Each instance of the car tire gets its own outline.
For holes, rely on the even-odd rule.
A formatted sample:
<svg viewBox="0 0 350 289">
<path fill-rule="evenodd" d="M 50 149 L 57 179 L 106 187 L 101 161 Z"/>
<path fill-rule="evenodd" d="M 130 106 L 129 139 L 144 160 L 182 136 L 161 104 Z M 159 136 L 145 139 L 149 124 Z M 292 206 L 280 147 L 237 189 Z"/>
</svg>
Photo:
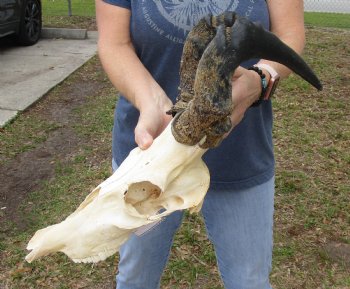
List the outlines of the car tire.
<svg viewBox="0 0 350 289">
<path fill-rule="evenodd" d="M 41 4 L 40 0 L 24 0 L 21 13 L 21 18 L 20 22 L 19 31 L 16 37 L 17 42 L 22 45 L 27 46 L 37 43 L 41 35 L 42 23 L 42 17 Z"/>
</svg>

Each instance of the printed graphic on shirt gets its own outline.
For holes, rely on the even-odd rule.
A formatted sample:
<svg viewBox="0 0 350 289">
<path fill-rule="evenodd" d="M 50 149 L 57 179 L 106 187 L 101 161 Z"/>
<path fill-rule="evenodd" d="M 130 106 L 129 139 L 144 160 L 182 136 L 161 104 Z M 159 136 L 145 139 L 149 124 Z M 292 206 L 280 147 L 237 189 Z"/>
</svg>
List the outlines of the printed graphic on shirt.
<svg viewBox="0 0 350 289">
<path fill-rule="evenodd" d="M 205 0 L 198 1 L 168 0 L 163 1 L 159 0 L 153 0 L 162 16 L 169 22 L 187 32 L 201 19 L 210 13 L 216 15 L 228 10 L 233 12 L 237 7 L 239 0 L 232 0 L 228 1 L 218 0 L 209 1 Z"/>
<path fill-rule="evenodd" d="M 196 23 L 206 15 L 210 14 L 217 15 L 227 11 L 235 11 L 240 4 L 240 0 L 159 0 L 152 0 L 155 9 L 150 9 L 150 0 L 141 0 L 142 6 L 142 11 L 145 21 L 149 26 L 149 27 L 160 35 L 176 43 L 184 43 L 187 34 Z M 241 3 L 246 7 L 242 14 L 248 18 L 254 8 L 255 0 L 244 0 L 247 2 Z M 172 33 L 166 32 L 170 29 L 164 29 L 164 25 L 170 25 Z M 149 11 L 155 12 L 159 15 L 154 15 Z"/>
</svg>

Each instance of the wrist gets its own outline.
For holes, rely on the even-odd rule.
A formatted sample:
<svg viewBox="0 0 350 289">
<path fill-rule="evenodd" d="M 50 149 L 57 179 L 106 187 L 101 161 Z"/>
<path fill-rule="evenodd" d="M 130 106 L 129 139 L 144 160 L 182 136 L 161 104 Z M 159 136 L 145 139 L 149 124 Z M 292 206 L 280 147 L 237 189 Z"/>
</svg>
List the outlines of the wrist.
<svg viewBox="0 0 350 289">
<path fill-rule="evenodd" d="M 252 66 L 247 69 L 253 71 L 258 78 L 259 78 L 260 86 L 260 92 L 259 97 L 251 106 L 255 107 L 256 106 L 260 105 L 260 104 L 264 98 L 268 84 L 266 73 L 263 70 L 256 66 Z"/>
<path fill-rule="evenodd" d="M 141 112 L 145 110 L 147 110 L 147 111 L 152 107 L 154 108 L 159 107 L 164 103 L 165 103 L 168 98 L 165 93 L 160 87 L 158 84 L 153 84 L 153 85 L 150 83 L 147 88 L 143 87 L 139 87 L 139 88 L 134 90 L 133 105 Z"/>
<path fill-rule="evenodd" d="M 136 108 L 139 110 L 140 113 L 148 113 L 151 111 L 156 114 L 159 113 L 164 113 L 164 114 L 169 110 L 170 110 L 173 105 L 172 101 L 167 96 L 164 91 L 155 94 L 151 94 L 146 97 L 143 97 L 138 100 Z"/>
<path fill-rule="evenodd" d="M 265 76 L 265 77 L 267 84 L 269 83 L 271 78 L 271 73 L 270 75 L 269 71 L 264 68 L 260 68 Z"/>
<path fill-rule="evenodd" d="M 279 82 L 280 78 L 280 76 L 274 68 L 274 67 L 264 63 L 257 64 L 253 66 L 261 70 L 264 70 L 268 72 L 267 74 L 270 76 L 269 81 L 266 83 L 268 84 L 263 96 L 262 97 L 263 100 L 268 100 L 272 97 Z"/>
</svg>

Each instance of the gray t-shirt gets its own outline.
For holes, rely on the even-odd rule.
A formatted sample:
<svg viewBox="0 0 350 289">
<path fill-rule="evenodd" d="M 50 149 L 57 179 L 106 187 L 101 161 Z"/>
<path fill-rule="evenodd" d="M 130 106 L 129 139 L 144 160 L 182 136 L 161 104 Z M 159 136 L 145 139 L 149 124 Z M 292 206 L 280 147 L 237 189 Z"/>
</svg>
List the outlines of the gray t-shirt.
<svg viewBox="0 0 350 289">
<path fill-rule="evenodd" d="M 132 10 L 130 27 L 132 40 L 139 58 L 167 94 L 174 102 L 178 93 L 179 79 L 179 67 L 184 41 L 191 28 L 203 17 L 208 14 L 218 15 L 225 11 L 234 11 L 238 14 L 260 23 L 267 29 L 269 28 L 269 18 L 267 5 L 265 0 L 214 0 L 210 1 L 176 0 L 103 0 L 107 3 Z M 218 148 L 212 149 L 205 154 L 204 159 L 209 168 L 211 176 L 211 188 L 217 190 L 229 188 L 245 189 L 260 184 L 270 179 L 274 173 L 274 162 L 272 138 L 272 109 L 270 101 L 265 101 L 261 106 L 249 108 L 241 122 L 222 143 Z M 139 115 L 138 111 L 122 96 L 120 96 L 115 113 L 112 149 L 114 161 L 119 165 L 136 145 L 134 138 L 134 131 Z M 259 60 L 252 60 L 241 65 L 247 68 Z"/>
</svg>

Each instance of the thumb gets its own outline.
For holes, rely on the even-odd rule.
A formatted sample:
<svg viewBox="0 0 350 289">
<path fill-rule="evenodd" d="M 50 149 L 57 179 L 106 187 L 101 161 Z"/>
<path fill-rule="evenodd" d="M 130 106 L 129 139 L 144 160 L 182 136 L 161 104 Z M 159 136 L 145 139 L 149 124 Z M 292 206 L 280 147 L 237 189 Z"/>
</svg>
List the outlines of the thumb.
<svg viewBox="0 0 350 289">
<path fill-rule="evenodd" d="M 232 79 L 233 81 L 236 80 L 242 76 L 245 71 L 246 70 L 242 67 L 241 66 L 237 67 L 232 76 Z"/>
<path fill-rule="evenodd" d="M 145 150 L 150 147 L 153 142 L 153 137 L 149 131 L 148 128 L 147 124 L 142 116 L 140 116 L 138 123 L 135 129 L 135 141 L 136 143 L 140 149 Z"/>
</svg>

